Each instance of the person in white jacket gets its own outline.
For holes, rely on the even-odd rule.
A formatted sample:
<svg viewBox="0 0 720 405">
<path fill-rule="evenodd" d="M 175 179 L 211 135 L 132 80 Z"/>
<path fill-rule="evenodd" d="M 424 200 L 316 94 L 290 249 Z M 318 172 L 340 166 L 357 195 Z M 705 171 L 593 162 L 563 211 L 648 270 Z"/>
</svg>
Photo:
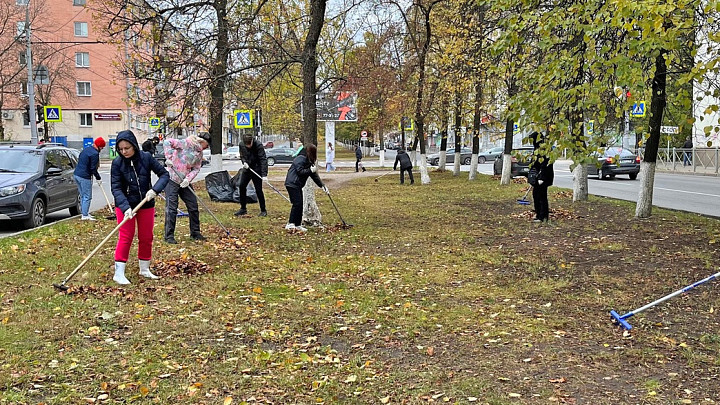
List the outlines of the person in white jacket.
<svg viewBox="0 0 720 405">
<path fill-rule="evenodd" d="M 326 153 L 326 171 L 328 172 L 333 171 L 336 169 L 333 163 L 334 163 L 335 154 L 335 150 L 332 144 L 332 142 L 328 142 Z"/>
</svg>

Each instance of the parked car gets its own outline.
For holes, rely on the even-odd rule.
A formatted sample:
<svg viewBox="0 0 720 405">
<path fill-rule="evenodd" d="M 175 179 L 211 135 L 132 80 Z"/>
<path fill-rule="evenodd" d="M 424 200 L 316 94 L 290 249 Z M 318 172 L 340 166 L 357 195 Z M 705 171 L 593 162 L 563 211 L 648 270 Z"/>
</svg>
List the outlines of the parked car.
<svg viewBox="0 0 720 405">
<path fill-rule="evenodd" d="M 501 157 L 503 153 L 504 147 L 495 147 L 484 151 L 481 151 L 478 155 L 478 163 L 482 164 L 486 162 L 494 162 L 497 158 Z"/>
<path fill-rule="evenodd" d="M 0 220 L 21 220 L 24 228 L 33 228 L 43 224 L 47 214 L 69 208 L 70 214 L 74 216 L 80 214 L 80 195 L 74 179 L 74 169 L 77 164 L 79 152 L 59 144 L 23 145 L 11 144 L 13 145 L 0 145 Z"/>
<path fill-rule="evenodd" d="M 534 149 L 531 147 L 523 147 L 519 148 L 513 148 L 511 151 L 511 177 L 523 176 L 527 177 L 530 163 L 531 163 Z M 499 176 L 502 172 L 503 159 L 498 159 L 494 160 L 493 169 L 493 173 Z"/>
<path fill-rule="evenodd" d="M 240 155 L 239 146 L 231 146 L 226 148 L 222 155 L 223 160 L 224 159 L 236 159 L 234 160 L 240 159 Z"/>
<path fill-rule="evenodd" d="M 609 147 L 601 154 L 597 154 L 598 163 L 588 165 L 588 175 L 595 175 L 600 179 L 614 178 L 618 174 L 628 175 L 631 180 L 636 180 L 640 169 L 640 157 L 628 150 L 620 147 Z"/>
<path fill-rule="evenodd" d="M 472 151 L 468 148 L 461 148 L 461 161 L 460 159 L 461 164 L 470 164 L 472 156 Z M 427 161 L 429 165 L 436 166 L 439 164 L 439 153 L 435 153 L 427 156 Z M 454 163 L 455 153 L 455 148 L 451 148 L 446 150 L 446 163 Z"/>
<path fill-rule="evenodd" d="M 279 147 L 265 150 L 266 154 L 267 160 L 269 166 L 273 166 L 277 163 L 292 163 L 294 156 L 296 152 L 296 149 L 283 147 Z"/>
</svg>

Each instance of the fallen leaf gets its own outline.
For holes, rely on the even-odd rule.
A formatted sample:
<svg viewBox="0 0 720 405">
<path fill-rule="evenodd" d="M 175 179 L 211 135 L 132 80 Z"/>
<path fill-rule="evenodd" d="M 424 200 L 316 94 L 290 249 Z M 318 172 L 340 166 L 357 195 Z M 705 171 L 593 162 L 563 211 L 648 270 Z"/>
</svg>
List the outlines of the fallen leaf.
<svg viewBox="0 0 720 405">
<path fill-rule="evenodd" d="M 355 375 L 349 375 L 344 382 L 347 383 L 351 383 L 356 382 L 357 378 L 357 376 Z"/>
<path fill-rule="evenodd" d="M 233 398 L 228 396 L 228 397 L 225 398 L 223 402 L 223 405 L 228 405 L 232 404 L 233 400 Z"/>
</svg>

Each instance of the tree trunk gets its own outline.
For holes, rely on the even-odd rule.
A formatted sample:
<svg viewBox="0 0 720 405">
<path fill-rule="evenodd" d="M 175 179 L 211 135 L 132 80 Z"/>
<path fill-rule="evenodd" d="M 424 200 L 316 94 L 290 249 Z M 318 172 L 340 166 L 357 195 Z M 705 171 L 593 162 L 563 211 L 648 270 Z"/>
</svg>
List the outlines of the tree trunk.
<svg viewBox="0 0 720 405">
<path fill-rule="evenodd" d="M 218 27 L 217 51 L 210 86 L 211 101 L 209 106 L 210 126 L 209 130 L 212 142 L 210 151 L 212 155 L 218 155 L 217 158 L 212 160 L 211 170 L 218 171 L 222 169 L 221 155 L 222 151 L 222 136 L 224 109 L 224 94 L 226 86 L 228 61 L 230 52 L 229 47 L 229 38 L 227 18 L 227 0 L 218 0 L 214 4 Z"/>
<path fill-rule="evenodd" d="M 646 143 L 644 156 L 640 171 L 641 183 L 635 214 L 637 218 L 650 218 L 652 210 L 652 201 L 655 169 L 660 137 L 660 130 L 662 123 L 663 115 L 666 105 L 666 73 L 665 50 L 661 50 L 655 60 L 655 71 L 652 83 L 652 92 L 649 123 L 649 131 L 650 135 Z"/>
<path fill-rule="evenodd" d="M 458 176 L 460 172 L 459 152 L 461 148 L 461 142 L 460 129 L 462 120 L 461 113 L 462 104 L 462 100 L 460 92 L 456 89 L 455 96 L 454 139 L 454 145 L 455 151 L 453 173 L 454 176 Z"/>
<path fill-rule="evenodd" d="M 469 180 L 474 180 L 476 177 L 478 165 L 479 145 L 479 135 L 477 130 L 474 130 L 473 134 L 472 143 L 472 147 L 471 164 L 470 169 Z"/>
<path fill-rule="evenodd" d="M 582 201 L 587 201 L 588 197 L 588 175 L 587 165 L 581 163 L 576 165 L 575 169 L 573 171 L 573 202 Z"/>
<path fill-rule="evenodd" d="M 506 121 L 506 125 L 505 142 L 504 149 L 502 170 L 501 175 L 501 184 L 506 185 L 510 184 L 511 180 L 511 170 L 512 158 L 511 153 L 512 149 L 514 128 L 514 123 L 512 119 L 508 118 Z"/>
<path fill-rule="evenodd" d="M 303 97 L 303 139 L 304 145 L 312 144 L 317 145 L 317 121 L 316 98 L 317 91 L 316 80 L 316 74 L 318 65 L 317 58 L 317 45 L 324 23 L 326 4 L 326 0 L 311 0 L 310 23 L 304 45 L 302 55 Z M 321 223 L 322 217 L 316 203 L 314 194 L 315 190 L 314 182 L 308 181 L 303 189 L 303 222 L 314 227 Z"/>
<path fill-rule="evenodd" d="M 447 131 L 443 131 L 441 134 L 441 139 L 440 150 L 439 155 L 438 170 L 445 171 L 446 161 L 447 139 Z"/>
</svg>

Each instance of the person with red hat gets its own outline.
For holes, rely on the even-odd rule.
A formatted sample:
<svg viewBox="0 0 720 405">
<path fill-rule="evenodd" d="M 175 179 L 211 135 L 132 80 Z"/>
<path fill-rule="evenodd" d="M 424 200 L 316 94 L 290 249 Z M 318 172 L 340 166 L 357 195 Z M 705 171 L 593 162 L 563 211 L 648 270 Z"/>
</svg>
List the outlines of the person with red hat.
<svg viewBox="0 0 720 405">
<path fill-rule="evenodd" d="M 95 221 L 94 217 L 90 215 L 89 211 L 92 198 L 92 177 L 94 176 L 99 186 L 102 187 L 101 177 L 98 171 L 99 165 L 99 154 L 106 145 L 106 141 L 101 137 L 97 137 L 91 145 L 87 147 L 80 153 L 77 166 L 75 167 L 74 176 L 81 198 L 81 220 L 88 220 Z"/>
</svg>

